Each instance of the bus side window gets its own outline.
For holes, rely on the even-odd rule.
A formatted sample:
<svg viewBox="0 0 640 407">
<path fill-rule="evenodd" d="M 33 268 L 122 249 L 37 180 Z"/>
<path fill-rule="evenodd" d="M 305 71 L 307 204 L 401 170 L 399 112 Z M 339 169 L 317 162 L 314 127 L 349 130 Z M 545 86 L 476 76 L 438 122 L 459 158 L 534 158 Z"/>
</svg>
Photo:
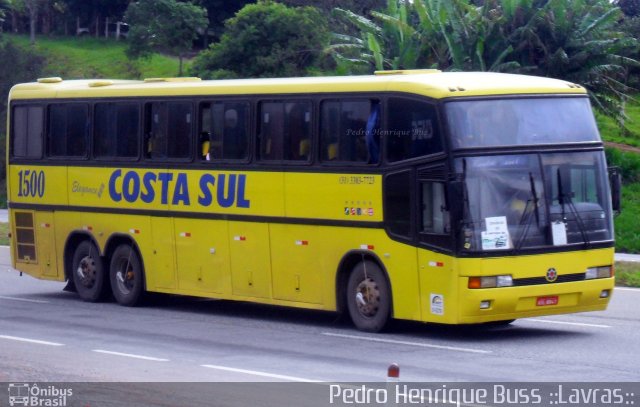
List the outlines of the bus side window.
<svg viewBox="0 0 640 407">
<path fill-rule="evenodd" d="M 70 103 L 68 104 L 50 105 L 49 110 L 49 152 L 52 157 L 87 157 L 88 149 L 89 112 L 87 104 Z"/>
<path fill-rule="evenodd" d="M 12 129 L 12 156 L 18 158 L 42 158 L 43 143 L 42 139 L 43 133 L 43 127 L 44 109 L 40 106 L 18 106 L 13 109 L 13 116 L 11 121 Z"/>
<path fill-rule="evenodd" d="M 118 104 L 114 103 L 97 103 L 94 109 L 94 145 L 93 143 L 94 155 L 97 158 L 136 158 L 138 154 L 139 108 L 139 104 L 129 103 Z"/>
<path fill-rule="evenodd" d="M 438 234 L 448 234 L 450 230 L 449 214 L 445 198 L 445 185 L 441 182 L 426 181 L 421 183 L 421 205 L 422 215 L 421 225 L 423 233 Z"/>
<path fill-rule="evenodd" d="M 199 134 L 199 153 L 204 161 L 222 160 L 245 160 L 248 156 L 248 127 L 247 122 L 249 115 L 249 104 L 245 102 L 218 102 L 216 103 L 202 103 L 201 108 Z"/>
<path fill-rule="evenodd" d="M 258 158 L 261 160 L 282 160 L 282 156 L 284 132 L 284 104 L 280 102 L 261 102 L 259 109 L 259 145 Z"/>
<path fill-rule="evenodd" d="M 145 105 L 145 154 L 147 158 L 154 159 L 184 159 L 189 158 L 191 153 L 192 127 L 193 108 L 191 102 L 152 102 Z"/>
<path fill-rule="evenodd" d="M 438 153 L 443 151 L 435 106 L 423 101 L 395 97 L 388 100 L 388 128 L 386 134 L 388 134 L 386 143 L 387 149 L 387 161 L 392 162 Z"/>
<path fill-rule="evenodd" d="M 310 153 L 311 127 L 311 103 L 306 101 L 277 101 L 273 102 L 261 102 L 259 110 L 259 131 L 260 139 L 259 160 L 307 161 Z"/>
<path fill-rule="evenodd" d="M 389 233 L 396 236 L 407 239 L 411 238 L 413 231 L 413 225 L 412 218 L 413 214 L 412 193 L 413 176 L 410 170 L 393 173 L 385 176 L 383 186 L 384 186 L 385 212 L 385 226 Z"/>
<path fill-rule="evenodd" d="M 349 100 L 334 100 L 324 101 L 321 106 L 321 159 L 325 162 L 329 161 L 362 163 L 376 164 L 379 160 L 379 121 L 380 114 L 379 101 L 367 99 L 353 99 Z"/>
</svg>

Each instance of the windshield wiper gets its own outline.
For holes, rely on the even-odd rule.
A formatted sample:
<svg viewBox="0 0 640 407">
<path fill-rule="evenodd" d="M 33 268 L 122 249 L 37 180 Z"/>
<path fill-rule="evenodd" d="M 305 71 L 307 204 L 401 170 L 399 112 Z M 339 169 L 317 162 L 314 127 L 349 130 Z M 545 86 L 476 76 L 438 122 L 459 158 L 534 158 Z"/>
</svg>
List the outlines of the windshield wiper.
<svg viewBox="0 0 640 407">
<path fill-rule="evenodd" d="M 557 176 L 559 196 L 558 197 L 559 202 L 562 208 L 562 215 L 563 221 L 565 218 L 565 211 L 564 207 L 565 203 L 569 206 L 570 211 L 574 214 L 575 220 L 584 242 L 587 247 L 590 246 L 591 243 L 588 237 L 582 218 L 576 208 L 569 194 L 565 194 L 562 183 L 562 179 L 560 171 L 560 167 L 557 170 Z"/>
<path fill-rule="evenodd" d="M 519 226 L 525 225 L 525 229 L 524 230 L 518 239 L 515 249 L 519 251 L 524 243 L 525 238 L 528 234 L 530 228 L 531 222 L 531 217 L 528 210 L 530 203 L 534 203 L 533 204 L 537 227 L 540 228 L 539 201 L 536 188 L 533 174 L 529 171 L 530 190 L 532 199 L 528 199 L 525 206 L 524 210 L 519 223 Z M 526 226 L 525 224 L 525 218 L 526 219 Z"/>
</svg>

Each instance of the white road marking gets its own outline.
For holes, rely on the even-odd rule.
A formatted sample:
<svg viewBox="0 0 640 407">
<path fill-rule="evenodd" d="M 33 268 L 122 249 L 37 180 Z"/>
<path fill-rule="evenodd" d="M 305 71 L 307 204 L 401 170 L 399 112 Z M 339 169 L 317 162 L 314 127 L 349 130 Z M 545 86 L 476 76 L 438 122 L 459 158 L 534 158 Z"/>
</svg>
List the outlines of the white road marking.
<svg viewBox="0 0 640 407">
<path fill-rule="evenodd" d="M 614 288 L 614 292 L 617 291 L 624 291 L 640 293 L 640 289 L 639 288 L 625 287 L 616 287 Z"/>
<path fill-rule="evenodd" d="M 36 303 L 40 303 L 44 304 L 49 303 L 49 301 L 39 300 L 28 299 L 13 297 L 4 296 L 0 296 L 0 299 L 18 301 Z"/>
<path fill-rule="evenodd" d="M 575 326 L 591 327 L 598 328 L 611 328 L 611 326 L 598 324 L 580 323 L 576 322 L 560 321 L 544 319 L 525 319 L 524 321 L 538 322 L 543 323 L 557 324 L 561 324 Z"/>
<path fill-rule="evenodd" d="M 134 354 L 124 353 L 112 351 L 97 349 L 93 349 L 95 350 L 91 350 L 94 352 L 113 355 L 133 358 L 154 361 L 158 361 L 165 362 L 170 360 L 168 359 L 159 358 L 153 357 Z"/>
<path fill-rule="evenodd" d="M 335 333 L 323 332 L 322 335 L 328 336 L 367 341 L 403 345 L 439 349 L 472 353 L 487 354 L 492 353 L 492 351 L 486 350 L 467 348 L 449 346 L 429 344 L 420 342 L 413 342 L 379 338 L 356 335 L 339 334 Z"/>
<path fill-rule="evenodd" d="M 53 342 L 46 341 L 27 338 L 19 337 L 4 335 L 0 335 L 0 339 L 5 339 L 23 342 L 53 346 L 64 346 L 64 344 Z"/>
<path fill-rule="evenodd" d="M 231 372 L 247 374 L 251 375 L 271 378 L 297 382 L 317 383 L 321 382 L 318 380 L 314 380 L 305 378 L 283 375 L 269 373 L 251 370 L 234 368 L 224 366 L 214 365 L 205 364 L 200 366 L 212 369 L 227 371 Z"/>
</svg>

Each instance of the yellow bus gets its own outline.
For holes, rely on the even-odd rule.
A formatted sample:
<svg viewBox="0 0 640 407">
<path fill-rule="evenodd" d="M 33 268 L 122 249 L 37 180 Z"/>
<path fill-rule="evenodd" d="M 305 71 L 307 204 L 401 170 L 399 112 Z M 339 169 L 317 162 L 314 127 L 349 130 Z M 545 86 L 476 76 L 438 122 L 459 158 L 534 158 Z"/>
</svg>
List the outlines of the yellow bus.
<svg viewBox="0 0 640 407">
<path fill-rule="evenodd" d="M 145 291 L 253 302 L 348 313 L 358 329 L 379 332 L 391 318 L 446 324 L 507 323 L 518 318 L 606 309 L 613 287 L 613 204 L 603 149 L 585 88 L 562 80 L 493 73 L 448 73 L 425 71 L 383 71 L 370 76 L 201 81 L 197 78 L 160 78 L 141 81 L 44 79 L 12 87 L 9 99 L 7 166 L 13 267 L 40 279 L 65 281 L 86 301 L 103 301 L 111 292 L 117 302 L 130 307 L 140 303 Z"/>
</svg>

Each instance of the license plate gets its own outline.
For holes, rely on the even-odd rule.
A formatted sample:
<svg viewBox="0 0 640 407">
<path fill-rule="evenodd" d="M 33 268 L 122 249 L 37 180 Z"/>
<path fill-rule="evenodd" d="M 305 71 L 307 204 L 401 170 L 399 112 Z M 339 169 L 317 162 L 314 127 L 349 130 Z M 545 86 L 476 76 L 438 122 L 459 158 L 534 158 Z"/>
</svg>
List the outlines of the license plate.
<svg viewBox="0 0 640 407">
<path fill-rule="evenodd" d="M 546 296 L 544 297 L 538 297 L 536 301 L 536 305 L 539 306 L 546 306 L 557 305 L 559 300 L 558 296 Z"/>
</svg>

